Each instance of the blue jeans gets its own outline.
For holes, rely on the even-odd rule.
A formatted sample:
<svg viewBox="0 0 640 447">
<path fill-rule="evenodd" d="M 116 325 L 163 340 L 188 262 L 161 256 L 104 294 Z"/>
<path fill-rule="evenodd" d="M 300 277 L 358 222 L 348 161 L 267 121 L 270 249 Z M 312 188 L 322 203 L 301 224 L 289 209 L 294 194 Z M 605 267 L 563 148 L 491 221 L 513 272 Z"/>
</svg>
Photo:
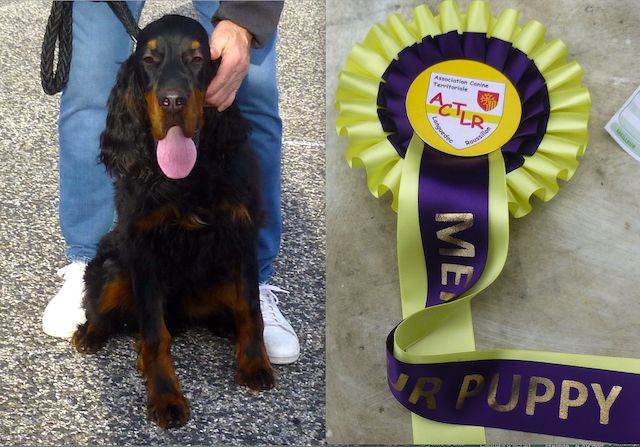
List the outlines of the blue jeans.
<svg viewBox="0 0 640 447">
<path fill-rule="evenodd" d="M 66 254 L 70 261 L 87 261 L 94 257 L 99 239 L 113 226 L 114 210 L 112 181 L 98 162 L 99 138 L 106 121 L 106 104 L 109 93 L 114 84 L 119 66 L 131 53 L 133 44 L 123 26 L 104 2 L 83 2 L 73 3 L 73 51 L 69 80 L 61 98 L 59 122 L 60 164 L 60 203 L 59 210 L 61 230 L 67 244 Z M 251 50 L 251 63 L 249 71 L 236 97 L 236 102 L 252 128 L 250 139 L 258 158 L 262 176 L 262 196 L 265 219 L 258 237 L 259 278 L 261 283 L 266 282 L 273 272 L 273 262 L 279 251 L 281 235 L 280 184 L 281 174 L 280 170 L 282 126 L 278 110 L 278 96 L 276 78 L 275 35 L 265 48 Z M 218 7 L 218 1 L 193 1 L 199 20 L 210 35 L 213 29 L 210 19 Z M 144 2 L 127 1 L 135 19 L 139 18 Z"/>
</svg>

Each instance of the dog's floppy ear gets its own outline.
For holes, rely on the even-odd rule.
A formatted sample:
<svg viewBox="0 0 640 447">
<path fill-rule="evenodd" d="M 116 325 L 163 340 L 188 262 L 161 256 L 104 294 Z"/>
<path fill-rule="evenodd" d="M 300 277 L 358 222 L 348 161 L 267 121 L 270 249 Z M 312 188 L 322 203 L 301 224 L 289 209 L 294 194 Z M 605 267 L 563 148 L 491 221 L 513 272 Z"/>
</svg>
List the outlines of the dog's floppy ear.
<svg viewBox="0 0 640 447">
<path fill-rule="evenodd" d="M 135 55 L 131 55 L 120 67 L 115 85 L 111 92 L 107 105 L 107 114 L 106 127 L 100 138 L 100 160 L 105 166 L 109 174 L 117 178 L 125 174 L 129 176 L 139 176 L 144 174 L 144 161 L 149 155 L 145 149 L 150 142 L 148 133 L 140 130 L 148 127 L 148 120 L 144 95 L 139 75 L 136 70 Z"/>
</svg>

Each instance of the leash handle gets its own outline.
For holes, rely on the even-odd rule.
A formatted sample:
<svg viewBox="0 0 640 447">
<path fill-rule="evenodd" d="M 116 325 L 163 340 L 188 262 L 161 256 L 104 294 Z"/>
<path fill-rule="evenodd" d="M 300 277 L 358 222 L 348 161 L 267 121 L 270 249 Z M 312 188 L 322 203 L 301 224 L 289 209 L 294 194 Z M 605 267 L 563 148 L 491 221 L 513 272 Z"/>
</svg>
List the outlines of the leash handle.
<svg viewBox="0 0 640 447">
<path fill-rule="evenodd" d="M 40 73 L 43 90 L 46 94 L 53 95 L 63 90 L 68 81 L 72 51 L 72 15 L 73 1 L 53 1 L 42 44 Z M 137 43 L 137 38 L 141 30 L 128 7 L 125 1 L 106 1 L 108 5 L 123 25 L 133 41 Z M 54 63 L 57 47 L 58 53 L 57 62 L 54 71 Z"/>
<path fill-rule="evenodd" d="M 58 1 L 53 1 L 51 11 L 46 28 L 42 46 L 40 71 L 42 87 L 46 94 L 53 95 L 63 90 L 68 80 L 72 48 L 72 2 Z M 54 70 L 54 60 L 56 45 L 58 49 L 58 56 L 55 71 Z"/>
</svg>

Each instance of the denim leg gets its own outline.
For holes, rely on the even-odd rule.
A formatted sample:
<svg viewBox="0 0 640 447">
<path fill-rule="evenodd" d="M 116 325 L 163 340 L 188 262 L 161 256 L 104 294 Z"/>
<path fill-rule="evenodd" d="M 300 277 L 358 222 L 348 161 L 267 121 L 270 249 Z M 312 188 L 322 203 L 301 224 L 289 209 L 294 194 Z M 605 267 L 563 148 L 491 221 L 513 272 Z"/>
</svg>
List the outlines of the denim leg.
<svg viewBox="0 0 640 447">
<path fill-rule="evenodd" d="M 115 82 L 119 64 L 128 57 L 133 44 L 121 23 L 105 3 L 80 1 L 73 4 L 73 29 L 72 56 L 69 79 L 61 97 L 59 121 L 60 164 L 60 195 L 59 214 L 61 230 L 67 245 L 66 254 L 70 261 L 87 261 L 94 257 L 99 240 L 112 226 L 114 218 L 113 189 L 112 181 L 102 165 L 98 163 L 99 137 L 106 123 L 106 105 L 109 93 Z M 139 18 L 144 2 L 129 1 L 128 4 L 135 18 Z"/>
<path fill-rule="evenodd" d="M 250 69 L 237 94 L 236 101 L 245 118 L 251 123 L 251 132 L 250 141 L 257 155 L 262 177 L 262 199 L 265 218 L 258 237 L 259 282 L 266 283 L 274 270 L 273 263 L 279 252 L 281 236 L 281 157 L 282 125 L 278 108 L 278 95 L 276 75 L 276 60 L 275 47 L 277 36 L 272 39 L 264 48 L 258 49 L 252 48 L 251 55 Z M 213 29 L 210 19 L 218 7 L 218 2 L 206 1 L 193 1 L 200 22 L 210 35 Z"/>
</svg>

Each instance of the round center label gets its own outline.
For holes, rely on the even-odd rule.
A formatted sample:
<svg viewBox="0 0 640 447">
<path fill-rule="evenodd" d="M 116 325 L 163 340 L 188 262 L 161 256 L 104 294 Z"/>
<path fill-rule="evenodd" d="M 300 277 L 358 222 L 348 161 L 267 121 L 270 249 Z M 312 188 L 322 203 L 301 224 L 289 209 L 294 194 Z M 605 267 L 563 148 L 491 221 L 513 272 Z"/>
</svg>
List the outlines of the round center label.
<svg viewBox="0 0 640 447">
<path fill-rule="evenodd" d="M 419 75 L 413 82 L 407 94 L 406 105 L 408 117 L 413 128 L 423 141 L 435 148 L 446 153 L 459 156 L 475 156 L 487 154 L 502 147 L 515 133 L 519 125 L 522 111 L 519 97 L 515 88 L 505 76 L 494 68 L 480 62 L 465 60 L 450 60 L 433 65 Z"/>
</svg>

